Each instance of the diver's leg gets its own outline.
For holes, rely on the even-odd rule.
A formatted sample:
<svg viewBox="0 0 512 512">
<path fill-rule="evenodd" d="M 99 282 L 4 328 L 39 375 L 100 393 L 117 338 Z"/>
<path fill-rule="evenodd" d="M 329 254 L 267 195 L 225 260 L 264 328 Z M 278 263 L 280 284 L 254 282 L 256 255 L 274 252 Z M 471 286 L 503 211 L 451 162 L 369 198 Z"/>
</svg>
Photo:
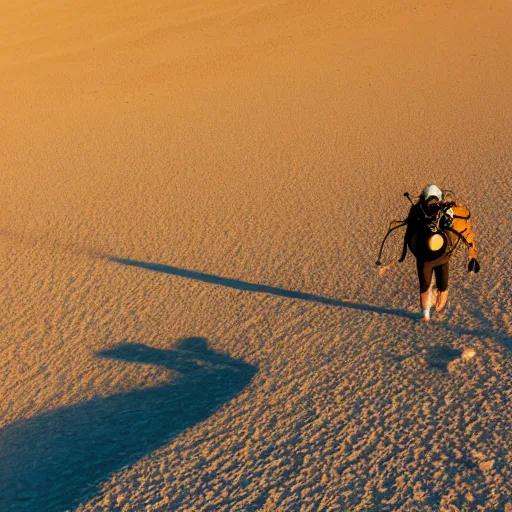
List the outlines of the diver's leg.
<svg viewBox="0 0 512 512">
<path fill-rule="evenodd" d="M 429 290 L 432 278 L 432 266 L 425 265 L 421 262 L 417 260 L 417 268 L 420 287 L 420 299 L 421 307 L 423 314 L 423 318 L 426 322 L 430 320 L 430 292 Z"/>
<path fill-rule="evenodd" d="M 448 296 L 448 289 L 449 267 L 449 262 L 447 262 L 439 266 L 434 269 L 436 279 L 436 283 L 439 293 L 436 304 L 435 308 L 436 312 L 441 312 L 444 308 L 447 302 Z"/>
</svg>

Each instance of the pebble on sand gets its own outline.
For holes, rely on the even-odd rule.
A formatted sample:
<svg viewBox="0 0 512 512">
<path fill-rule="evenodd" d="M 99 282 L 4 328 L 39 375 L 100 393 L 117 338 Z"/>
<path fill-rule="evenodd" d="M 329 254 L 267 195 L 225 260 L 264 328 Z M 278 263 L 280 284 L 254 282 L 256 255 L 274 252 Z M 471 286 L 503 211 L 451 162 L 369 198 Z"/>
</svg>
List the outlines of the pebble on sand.
<svg viewBox="0 0 512 512">
<path fill-rule="evenodd" d="M 467 361 L 471 359 L 476 355 L 476 351 L 472 348 L 468 348 L 464 350 L 461 356 L 461 358 L 462 360 Z"/>
</svg>

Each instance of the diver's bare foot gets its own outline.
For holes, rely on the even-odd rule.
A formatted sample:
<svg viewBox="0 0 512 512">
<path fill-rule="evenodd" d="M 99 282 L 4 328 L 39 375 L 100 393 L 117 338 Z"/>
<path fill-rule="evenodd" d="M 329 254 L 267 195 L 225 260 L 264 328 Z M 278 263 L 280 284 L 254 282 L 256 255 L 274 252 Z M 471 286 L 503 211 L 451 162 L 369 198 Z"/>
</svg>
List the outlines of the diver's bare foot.
<svg viewBox="0 0 512 512">
<path fill-rule="evenodd" d="M 448 297 L 448 290 L 440 292 L 439 291 L 436 304 L 435 309 L 436 312 L 441 312 L 444 308 L 446 305 Z"/>
</svg>

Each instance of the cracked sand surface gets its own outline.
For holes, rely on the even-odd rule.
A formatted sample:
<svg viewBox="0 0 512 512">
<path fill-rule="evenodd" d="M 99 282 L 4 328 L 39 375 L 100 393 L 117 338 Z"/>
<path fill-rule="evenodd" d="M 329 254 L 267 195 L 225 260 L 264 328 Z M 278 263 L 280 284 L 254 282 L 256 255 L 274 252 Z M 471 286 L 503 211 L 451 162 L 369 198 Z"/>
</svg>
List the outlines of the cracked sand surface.
<svg viewBox="0 0 512 512">
<path fill-rule="evenodd" d="M 0 509 L 11 512 L 219 510 L 252 511 L 512 511 L 512 304 L 510 266 L 512 131 L 510 3 L 500 0 L 489 2 L 362 1 L 192 2 L 22 2 L 5 7 L 0 68 L 2 206 L 0 216 L 1 310 Z M 409 211 L 402 192 L 416 193 L 430 181 L 455 190 L 471 209 L 482 271 L 469 277 L 464 250 L 453 257 L 449 306 L 428 325 L 417 321 L 418 296 L 413 256 L 379 276 L 373 265 L 388 221 Z M 388 244 L 387 262 L 399 252 L 399 234 Z"/>
</svg>

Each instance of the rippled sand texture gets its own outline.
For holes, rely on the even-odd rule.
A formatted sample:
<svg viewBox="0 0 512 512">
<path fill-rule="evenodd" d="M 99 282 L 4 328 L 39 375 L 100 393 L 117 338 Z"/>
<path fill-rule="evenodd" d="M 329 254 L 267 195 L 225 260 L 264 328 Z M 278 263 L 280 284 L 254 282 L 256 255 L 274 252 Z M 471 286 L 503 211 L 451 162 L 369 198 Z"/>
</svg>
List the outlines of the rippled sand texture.
<svg viewBox="0 0 512 512">
<path fill-rule="evenodd" d="M 4 1 L 0 21 L 0 171 L 1 175 L 0 244 L 1 285 L 0 300 L 0 509 L 11 512 L 216 510 L 221 511 L 512 511 L 512 280 L 511 275 L 512 5 L 507 0 L 430 2 L 425 0 L 213 1 Z M 374 262 L 388 222 L 407 213 L 404 190 L 415 194 L 430 182 L 455 190 L 472 210 L 482 272 L 468 276 L 464 249 L 452 261 L 450 308 L 427 325 L 418 321 L 418 295 L 413 257 L 378 276 Z M 399 251 L 400 234 L 391 239 L 383 260 L 390 262 Z"/>
</svg>

